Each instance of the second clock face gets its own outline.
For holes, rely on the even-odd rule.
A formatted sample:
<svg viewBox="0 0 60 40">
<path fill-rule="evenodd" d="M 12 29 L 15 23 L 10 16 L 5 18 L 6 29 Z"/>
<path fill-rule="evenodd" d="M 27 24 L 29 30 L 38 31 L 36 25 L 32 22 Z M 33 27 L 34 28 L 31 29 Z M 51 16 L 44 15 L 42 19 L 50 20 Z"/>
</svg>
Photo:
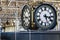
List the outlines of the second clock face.
<svg viewBox="0 0 60 40">
<path fill-rule="evenodd" d="M 25 5 L 22 10 L 22 23 L 24 28 L 27 29 L 30 27 L 30 10 L 29 6 Z"/>
<path fill-rule="evenodd" d="M 46 4 L 42 4 L 44 5 L 40 5 L 35 11 L 35 18 L 37 25 L 39 25 L 40 28 L 41 26 L 44 30 L 45 27 L 45 29 L 50 27 L 56 20 L 56 12 L 54 8 L 50 5 Z"/>
</svg>

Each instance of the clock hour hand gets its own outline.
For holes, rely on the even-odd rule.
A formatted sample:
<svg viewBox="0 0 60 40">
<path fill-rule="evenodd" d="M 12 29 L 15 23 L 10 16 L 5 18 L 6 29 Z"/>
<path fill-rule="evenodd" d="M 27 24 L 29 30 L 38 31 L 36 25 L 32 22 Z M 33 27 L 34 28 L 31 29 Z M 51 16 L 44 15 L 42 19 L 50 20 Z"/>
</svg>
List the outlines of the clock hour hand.
<svg viewBox="0 0 60 40">
<path fill-rule="evenodd" d="M 46 13 L 44 16 L 47 21 L 47 18 Z"/>
</svg>

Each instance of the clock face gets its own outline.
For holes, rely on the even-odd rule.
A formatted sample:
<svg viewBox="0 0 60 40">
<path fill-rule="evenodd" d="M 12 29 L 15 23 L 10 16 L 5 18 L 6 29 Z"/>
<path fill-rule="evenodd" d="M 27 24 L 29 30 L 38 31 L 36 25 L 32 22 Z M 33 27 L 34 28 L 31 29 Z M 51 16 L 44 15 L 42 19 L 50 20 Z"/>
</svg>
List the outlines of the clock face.
<svg viewBox="0 0 60 40">
<path fill-rule="evenodd" d="M 25 5 L 22 10 L 22 22 L 23 26 L 25 29 L 29 28 L 30 24 L 30 10 L 28 6 L 26 5 Z"/>
<path fill-rule="evenodd" d="M 56 18 L 57 20 L 56 16 L 57 18 L 56 11 L 51 5 L 47 4 L 43 4 L 38 7 L 36 9 L 34 13 L 35 13 L 35 19 L 36 25 L 42 29 L 49 29 L 55 26 L 56 24 Z"/>
</svg>

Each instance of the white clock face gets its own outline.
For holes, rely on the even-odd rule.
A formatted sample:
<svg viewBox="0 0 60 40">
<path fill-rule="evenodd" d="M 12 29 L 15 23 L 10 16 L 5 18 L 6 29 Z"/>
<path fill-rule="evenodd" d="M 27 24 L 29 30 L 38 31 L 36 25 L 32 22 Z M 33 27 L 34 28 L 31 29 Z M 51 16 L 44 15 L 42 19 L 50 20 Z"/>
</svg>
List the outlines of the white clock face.
<svg viewBox="0 0 60 40">
<path fill-rule="evenodd" d="M 23 26 L 27 28 L 29 27 L 30 23 L 30 10 L 28 6 L 27 5 L 25 6 L 24 7 L 22 12 L 23 16 Z"/>
<path fill-rule="evenodd" d="M 37 20 L 39 20 L 39 23 L 44 26 L 47 26 L 51 24 L 54 19 L 54 15 L 52 11 L 50 11 L 52 10 L 47 7 L 45 7 L 47 8 L 43 7 L 39 9 L 37 13 Z"/>
<path fill-rule="evenodd" d="M 56 11 L 49 5 L 41 5 L 43 6 L 39 6 L 35 11 L 35 16 L 36 24 L 39 25 L 41 26 L 39 27 L 45 27 L 43 28 L 49 27 L 51 27 L 49 26 L 53 24 L 55 19 L 55 15 L 56 15 L 54 11 Z"/>
<path fill-rule="evenodd" d="M 25 26 L 28 26 L 30 22 L 29 23 L 30 17 L 29 9 L 25 9 L 23 16 L 24 20 L 23 18 Z"/>
</svg>

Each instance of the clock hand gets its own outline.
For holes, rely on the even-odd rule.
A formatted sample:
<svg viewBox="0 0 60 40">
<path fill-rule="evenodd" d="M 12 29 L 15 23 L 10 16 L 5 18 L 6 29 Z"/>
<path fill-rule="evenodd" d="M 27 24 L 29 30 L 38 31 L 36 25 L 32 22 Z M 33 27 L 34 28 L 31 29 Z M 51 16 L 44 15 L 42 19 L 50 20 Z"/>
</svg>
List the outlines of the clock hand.
<svg viewBox="0 0 60 40">
<path fill-rule="evenodd" d="M 46 13 L 44 16 L 47 21 L 47 18 Z"/>
<path fill-rule="evenodd" d="M 44 17 L 46 18 L 46 19 L 51 17 L 49 15 L 48 17 L 45 13 Z"/>
<path fill-rule="evenodd" d="M 46 19 L 51 17 L 49 16 L 48 16 L 45 14 L 44 16 L 46 20 L 47 23 L 49 21 Z"/>
</svg>

